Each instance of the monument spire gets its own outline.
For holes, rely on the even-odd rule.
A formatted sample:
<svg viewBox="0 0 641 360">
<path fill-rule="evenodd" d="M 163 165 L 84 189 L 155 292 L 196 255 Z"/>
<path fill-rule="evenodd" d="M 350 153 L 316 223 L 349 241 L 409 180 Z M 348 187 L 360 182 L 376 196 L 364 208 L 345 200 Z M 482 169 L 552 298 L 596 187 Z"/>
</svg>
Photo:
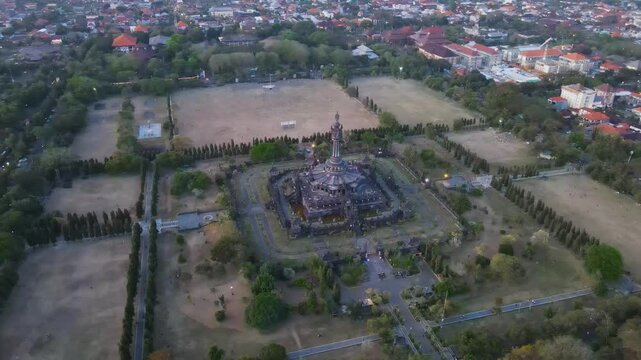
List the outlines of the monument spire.
<svg viewBox="0 0 641 360">
<path fill-rule="evenodd" d="M 340 143 L 342 140 L 342 126 L 339 121 L 339 113 L 337 112 L 335 116 L 335 123 L 331 126 L 332 138 L 332 159 L 340 159 Z"/>
</svg>

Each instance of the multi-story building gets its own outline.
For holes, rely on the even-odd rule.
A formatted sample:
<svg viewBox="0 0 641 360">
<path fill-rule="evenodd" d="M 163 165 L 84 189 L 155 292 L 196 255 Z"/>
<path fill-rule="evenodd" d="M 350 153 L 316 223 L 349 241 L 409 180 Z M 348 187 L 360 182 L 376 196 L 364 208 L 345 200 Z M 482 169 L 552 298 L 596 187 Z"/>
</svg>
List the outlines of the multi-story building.
<svg viewBox="0 0 641 360">
<path fill-rule="evenodd" d="M 481 68 L 483 63 L 483 57 L 475 50 L 459 44 L 454 43 L 450 43 L 443 46 L 448 49 L 458 56 L 458 60 L 457 63 L 463 66 L 468 70 L 473 70 Z"/>
<path fill-rule="evenodd" d="M 519 53 L 518 58 L 518 62 L 521 66 L 530 68 L 535 66 L 536 61 L 540 60 L 553 59 L 557 59 L 563 54 L 560 50 L 552 48 L 553 49 L 543 49 L 523 51 Z"/>
<path fill-rule="evenodd" d="M 465 46 L 478 52 L 479 56 L 482 56 L 481 63 L 481 67 L 490 67 L 498 65 L 501 63 L 501 55 L 498 51 L 493 48 L 474 42 L 469 42 Z"/>
<path fill-rule="evenodd" d="M 570 108 L 579 109 L 584 108 L 591 109 L 594 107 L 594 103 L 596 95 L 596 91 L 585 87 L 580 84 L 574 84 L 562 86 L 561 91 L 561 97 L 567 100 Z"/>
<path fill-rule="evenodd" d="M 559 57 L 558 64 L 559 62 L 559 69 L 563 70 L 558 72 L 573 71 L 577 71 L 583 73 L 588 73 L 591 68 L 591 63 L 589 59 L 585 55 L 578 53 L 569 53 Z"/>
<path fill-rule="evenodd" d="M 428 27 L 422 29 L 410 36 L 412 40 L 417 47 L 421 47 L 427 45 L 441 45 L 445 44 L 449 42 L 445 36 L 444 30 L 439 27 Z"/>
</svg>

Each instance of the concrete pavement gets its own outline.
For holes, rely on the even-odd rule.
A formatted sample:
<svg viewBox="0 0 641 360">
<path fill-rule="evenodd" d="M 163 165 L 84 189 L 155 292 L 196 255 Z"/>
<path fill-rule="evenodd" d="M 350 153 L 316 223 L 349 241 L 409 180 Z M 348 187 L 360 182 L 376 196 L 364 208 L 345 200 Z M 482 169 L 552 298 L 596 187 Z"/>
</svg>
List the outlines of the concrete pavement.
<svg viewBox="0 0 641 360">
<path fill-rule="evenodd" d="M 136 320 L 135 325 L 133 357 L 134 360 L 144 360 L 144 347 L 145 313 L 145 307 L 147 284 L 149 249 L 149 230 L 151 215 L 151 194 L 153 179 L 153 170 L 148 170 L 145 183 L 145 212 L 140 223 L 143 230 L 141 236 L 141 250 L 140 273 L 137 295 L 137 300 L 135 303 Z"/>
<path fill-rule="evenodd" d="M 288 358 L 292 360 L 296 359 L 300 359 L 314 355 L 326 352 L 333 351 L 354 346 L 360 345 L 364 343 L 377 341 L 381 338 L 377 335 L 369 335 L 340 341 L 331 343 L 294 351 L 288 353 Z"/>
</svg>

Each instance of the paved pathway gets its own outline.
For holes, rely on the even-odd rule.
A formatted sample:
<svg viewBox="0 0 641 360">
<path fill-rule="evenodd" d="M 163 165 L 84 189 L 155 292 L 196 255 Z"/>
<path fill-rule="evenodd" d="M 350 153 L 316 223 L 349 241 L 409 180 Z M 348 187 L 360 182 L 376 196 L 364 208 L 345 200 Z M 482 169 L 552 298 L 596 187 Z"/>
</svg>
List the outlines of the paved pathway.
<svg viewBox="0 0 641 360">
<path fill-rule="evenodd" d="M 557 302 L 578 298 L 592 294 L 592 289 L 583 289 L 581 290 L 564 293 L 536 299 L 532 299 L 515 303 L 504 305 L 501 308 L 501 312 L 504 313 L 523 310 L 528 310 L 534 307 L 541 306 Z M 437 323 L 431 323 L 435 326 L 445 326 L 457 323 L 478 319 L 494 315 L 497 314 L 491 309 L 487 309 L 454 316 L 446 318 L 442 321 Z"/>
<path fill-rule="evenodd" d="M 153 171 L 149 170 L 146 175 L 145 188 L 145 212 L 140 223 L 143 230 L 141 236 L 141 250 L 140 273 L 137 295 L 137 300 L 135 303 L 135 312 L 134 353 L 133 360 L 143 360 L 144 354 L 145 306 L 147 283 L 148 268 L 149 248 L 149 227 L 151 216 L 151 192 L 153 180 Z"/>
<path fill-rule="evenodd" d="M 380 337 L 377 335 L 369 335 L 335 342 L 299 350 L 288 353 L 288 358 L 293 360 L 296 359 L 300 359 L 314 355 L 326 352 L 333 351 L 354 346 L 360 345 L 364 343 L 376 341 L 380 340 Z"/>
</svg>

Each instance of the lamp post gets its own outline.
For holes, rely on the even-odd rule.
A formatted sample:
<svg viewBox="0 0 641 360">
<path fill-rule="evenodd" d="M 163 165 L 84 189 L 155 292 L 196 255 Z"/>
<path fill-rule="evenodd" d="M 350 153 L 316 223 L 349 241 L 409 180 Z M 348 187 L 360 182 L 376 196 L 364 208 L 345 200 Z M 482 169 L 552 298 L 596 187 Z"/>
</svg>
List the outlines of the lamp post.
<svg viewBox="0 0 641 360">
<path fill-rule="evenodd" d="M 401 78 L 402 80 L 403 76 L 403 66 L 400 66 L 399 69 L 399 78 Z"/>
<path fill-rule="evenodd" d="M 633 157 L 634 151 L 635 150 L 630 150 L 629 157 L 627 163 L 628 164 L 630 163 L 631 159 L 632 155 Z"/>
</svg>

